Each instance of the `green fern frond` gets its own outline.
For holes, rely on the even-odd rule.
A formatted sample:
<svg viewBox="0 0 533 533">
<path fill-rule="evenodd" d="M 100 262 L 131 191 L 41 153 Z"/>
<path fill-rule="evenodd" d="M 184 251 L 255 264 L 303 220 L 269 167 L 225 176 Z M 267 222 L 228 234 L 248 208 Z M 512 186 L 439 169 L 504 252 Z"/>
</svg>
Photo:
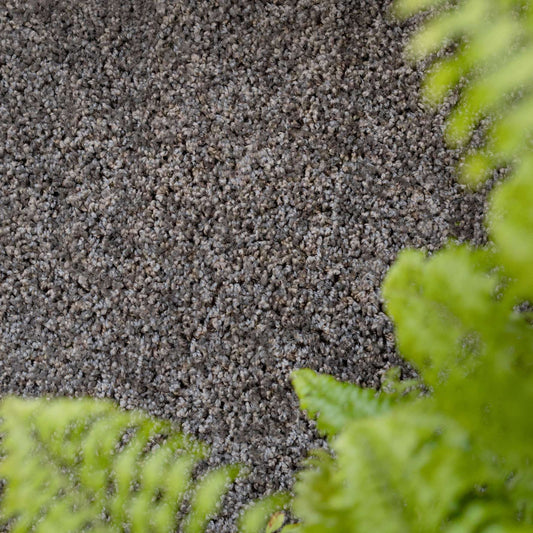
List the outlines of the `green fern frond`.
<svg viewBox="0 0 533 533">
<path fill-rule="evenodd" d="M 436 17 L 431 19 L 424 25 L 422 29 L 415 34 L 410 43 L 408 49 L 408 53 L 412 59 L 420 59 L 435 52 L 466 34 L 474 33 L 482 22 L 486 19 L 489 14 L 488 7 L 490 0 L 467 0 L 461 4 L 461 9 L 452 9 L 438 13 Z"/>
<path fill-rule="evenodd" d="M 265 497 L 251 504 L 242 514 L 239 521 L 239 533 L 255 533 L 259 531 L 264 531 L 271 516 L 275 511 L 278 511 L 290 503 L 291 497 L 289 493 L 277 493 Z M 274 531 L 281 527 L 281 523 Z"/>
<path fill-rule="evenodd" d="M 492 308 L 493 298 L 499 279 L 490 273 L 490 255 L 478 252 L 476 262 L 472 261 L 471 250 L 468 246 L 453 246 L 429 259 L 420 251 L 407 250 L 400 253 L 397 262 L 390 270 L 382 288 L 388 313 L 400 325 L 396 330 L 398 346 L 402 353 L 409 354 L 409 358 L 421 372 L 425 383 L 432 387 L 438 386 L 452 368 L 467 375 L 478 360 L 463 352 L 463 343 L 472 333 L 472 338 L 464 349 L 477 352 L 483 348 L 484 339 L 474 335 L 495 312 L 504 317 L 508 309 Z M 456 366 L 459 361 L 466 361 L 466 365 Z M 431 358 L 427 355 L 431 346 Z"/>
<path fill-rule="evenodd" d="M 296 495 L 294 506 L 297 516 L 304 518 L 299 530 L 303 533 L 317 533 L 321 531 L 340 531 L 351 533 L 374 531 L 382 533 L 425 533 L 429 531 L 444 531 L 462 517 L 463 513 L 474 504 L 484 508 L 475 526 L 487 523 L 487 517 L 496 522 L 512 517 L 512 510 L 501 505 L 502 479 L 473 453 L 467 433 L 452 421 L 409 404 L 407 407 L 399 407 L 378 418 L 366 418 L 351 423 L 332 443 L 335 459 L 323 451 L 317 452 L 300 475 L 295 488 Z M 462 531 L 478 531 L 473 527 Z"/>
<path fill-rule="evenodd" d="M 433 7 L 437 7 L 442 4 L 449 0 L 401 0 L 403 1 L 398 1 L 393 5 L 393 9 L 395 16 L 405 18 L 413 15 L 418 12 L 426 10 Z"/>
<path fill-rule="evenodd" d="M 192 497 L 191 507 L 191 511 L 188 519 L 184 526 L 184 533 L 201 533 L 211 518 L 218 512 L 222 497 L 225 493 L 229 485 L 236 479 L 240 472 L 239 467 L 232 465 L 217 469 L 206 474 L 200 481 L 196 488 Z"/>
<path fill-rule="evenodd" d="M 508 49 L 516 40 L 517 36 L 522 29 L 518 22 L 508 15 L 486 26 L 485 31 L 475 34 L 469 42 L 460 46 L 455 54 L 436 61 L 426 76 L 422 89 L 422 94 L 425 101 L 434 107 L 442 104 L 448 92 L 460 82 L 461 78 L 471 73 L 474 69 L 485 68 L 495 60 L 499 59 L 504 51 Z"/>
<path fill-rule="evenodd" d="M 525 87 L 533 87 L 533 71 L 531 67 L 533 60 L 533 42 L 530 45 L 514 53 L 511 57 L 503 58 L 501 63 L 496 65 L 488 73 L 482 73 L 472 80 L 463 93 L 460 101 L 448 118 L 446 135 L 449 143 L 457 145 L 464 145 L 468 140 L 473 129 L 482 117 L 502 110 L 502 115 L 506 117 L 517 104 L 511 101 L 509 107 L 507 104 L 509 97 Z M 498 131 L 493 129 L 492 134 Z M 492 139 L 494 143 L 498 139 Z"/>
<path fill-rule="evenodd" d="M 491 197 L 490 226 L 491 233 L 499 254 L 499 260 L 504 266 L 507 272 L 513 279 L 511 290 L 517 294 L 516 303 L 525 300 L 533 301 L 533 278 L 532 274 L 533 254 L 533 152 L 529 157 L 525 158 L 512 179 L 502 185 L 496 187 Z"/>
<path fill-rule="evenodd" d="M 505 297 L 508 290 L 517 291 L 517 285 L 532 288 L 530 271 L 526 274 L 526 265 L 519 262 L 521 256 L 526 258 L 532 251 L 513 253 L 507 263 L 525 276 L 510 283 L 505 281 L 498 272 L 487 268 L 489 252 L 473 252 L 467 247 L 450 247 L 427 259 L 421 253 L 412 251 L 404 252 L 389 272 L 383 288 L 388 310 L 396 325 L 399 350 L 419 369 L 423 378 L 434 390 L 433 398 L 437 402 L 439 410 L 454 418 L 470 430 L 483 448 L 492 451 L 507 461 L 509 470 L 518 469 L 524 472 L 532 472 L 528 462 L 533 434 L 533 422 L 519 406 L 533 405 L 533 329 L 524 316 L 513 309 L 518 299 Z M 531 240 L 531 220 L 528 227 L 523 217 L 516 217 L 516 221 L 524 224 L 518 231 L 523 231 Z M 516 182 L 508 182 L 503 189 L 514 200 Z M 505 198 L 497 195 L 498 200 L 505 203 Z"/>
<path fill-rule="evenodd" d="M 282 528 L 280 532 L 281 533 L 301 533 L 302 531 L 302 526 L 299 524 L 288 524 Z"/>
<path fill-rule="evenodd" d="M 192 477 L 193 468 L 208 452 L 204 445 L 176 431 L 169 422 L 153 419 L 139 412 L 123 412 L 110 402 L 90 399 L 41 399 L 25 400 L 11 397 L 3 400 L 0 406 L 3 457 L 0 463 L 0 477 L 7 481 L 1 504 L 1 519 L 8 522 L 13 533 L 32 531 L 56 533 L 78 531 L 129 531 L 135 533 L 175 531 L 180 505 L 195 483 Z M 197 483 L 190 500 L 190 513 L 184 526 L 187 533 L 200 533 L 215 512 L 228 485 L 239 473 L 239 467 L 227 466 L 210 472 Z"/>
<path fill-rule="evenodd" d="M 532 147 L 533 135 L 533 69 L 533 8 L 528 0 L 465 0 L 436 12 L 412 38 L 407 51 L 412 60 L 421 59 L 453 43 L 459 43 L 456 52 L 435 61 L 423 84 L 423 94 L 427 102 L 434 106 L 440 104 L 451 90 L 466 80 L 458 102 L 448 118 L 446 128 L 446 139 L 453 146 L 466 148 L 474 130 L 484 117 L 490 117 L 494 122 L 485 135 L 486 145 L 469 151 L 461 168 L 461 177 L 467 183 L 475 185 L 485 179 L 495 167 L 519 163 Z M 398 16 L 405 17 L 425 9 L 442 5 L 441 0 L 396 0 L 394 11 Z"/>
<path fill-rule="evenodd" d="M 451 245 L 429 257 L 415 250 L 402 251 L 382 285 L 387 309 L 394 322 L 399 350 L 416 367 L 432 394 L 394 406 L 378 417 L 364 417 L 350 421 L 343 417 L 344 392 L 335 381 L 324 379 L 325 392 L 308 384 L 305 394 L 327 397 L 327 409 L 322 414 L 324 428 L 333 421 L 331 444 L 332 453 L 316 452 L 299 475 L 293 507 L 301 521 L 297 530 L 301 533 L 317 533 L 325 531 L 397 533 L 439 531 L 448 533 L 499 532 L 529 532 L 533 526 L 533 419 L 529 413 L 533 400 L 533 329 L 530 308 L 533 297 L 533 155 L 525 147 L 512 178 L 494 188 L 487 225 L 494 244 L 485 248 Z M 502 142 L 516 147 L 521 142 L 518 133 L 507 140 L 506 128 L 529 126 L 529 117 L 520 120 L 518 108 L 494 124 L 501 129 Z M 495 159 L 479 149 L 470 165 L 488 169 Z M 319 405 L 312 405 L 311 414 L 320 412 Z M 485 104 L 493 97 L 487 92 Z M 529 95 L 521 103 L 528 105 Z"/>
<path fill-rule="evenodd" d="M 292 372 L 292 380 L 293 386 L 299 398 L 301 408 L 307 410 L 309 416 L 317 419 L 317 427 L 319 431 L 331 437 L 337 434 L 351 421 L 361 418 L 378 415 L 387 412 L 393 403 L 390 398 L 371 389 L 363 389 L 352 384 L 339 382 L 331 376 L 317 373 L 309 369 L 301 369 Z"/>
<path fill-rule="evenodd" d="M 494 120 L 486 146 L 470 152 L 462 170 L 471 183 L 485 176 L 495 165 L 512 160 L 517 166 L 512 178 L 494 189 L 488 223 L 494 246 L 476 249 L 469 246 L 450 245 L 428 258 L 422 252 L 404 250 L 387 275 L 382 291 L 395 326 L 399 350 L 417 369 L 432 393 L 394 406 L 378 417 L 351 418 L 344 410 L 346 390 L 333 380 L 323 377 L 319 388 L 308 382 L 303 392 L 312 398 L 310 414 L 320 413 L 319 422 L 330 431 L 332 452 L 316 451 L 299 475 L 293 508 L 301 522 L 296 526 L 299 533 L 345 532 L 416 533 L 530 532 L 533 527 L 533 424 L 530 408 L 533 403 L 533 328 L 530 309 L 533 297 L 533 156 L 531 151 L 533 74 L 533 2 L 514 0 L 467 0 L 443 5 L 412 43 L 413 53 L 423 56 L 454 40 L 461 41 L 456 53 L 437 62 L 425 85 L 435 104 L 466 75 L 466 88 L 448 123 L 449 138 L 465 146 L 471 131 L 488 112 Z M 425 0 L 398 0 L 396 12 L 408 15 L 444 2 Z"/>
</svg>

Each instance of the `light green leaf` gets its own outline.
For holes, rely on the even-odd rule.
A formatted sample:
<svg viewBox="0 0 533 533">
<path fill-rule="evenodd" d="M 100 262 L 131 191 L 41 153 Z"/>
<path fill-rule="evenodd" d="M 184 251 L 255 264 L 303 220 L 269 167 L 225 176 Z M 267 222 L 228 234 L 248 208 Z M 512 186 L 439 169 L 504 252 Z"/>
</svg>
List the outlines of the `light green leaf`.
<svg viewBox="0 0 533 533">
<path fill-rule="evenodd" d="M 239 533 L 262 533 L 271 515 L 277 510 L 281 509 L 290 502 L 290 493 L 277 493 L 265 497 L 255 502 L 244 511 L 241 516 L 239 522 Z M 284 523 L 282 521 L 276 530 Z"/>
<path fill-rule="evenodd" d="M 428 9 L 442 4 L 447 0 L 400 0 L 395 3 L 393 8 L 396 16 L 405 18 L 414 14 L 420 11 Z"/>
<path fill-rule="evenodd" d="M 7 481 L 1 504 L 2 520 L 11 522 L 11 532 L 35 531 L 59 533 L 76 531 L 109 532 L 123 531 L 168 533 L 176 528 L 177 512 L 187 490 L 195 487 L 195 481 L 190 477 L 194 466 L 205 454 L 206 447 L 178 432 L 169 422 L 153 419 L 137 411 L 124 412 L 109 402 L 89 399 L 40 399 L 26 400 L 8 397 L 0 405 L 0 430 L 3 435 L 1 446 L 0 476 Z M 220 503 L 214 500 L 221 495 L 222 485 L 237 474 L 235 466 L 209 472 L 199 485 L 193 500 L 195 531 L 201 531 Z M 65 442 L 64 449 L 59 446 L 62 438 Z"/>
<path fill-rule="evenodd" d="M 309 416 L 317 419 L 317 426 L 319 430 L 331 437 L 335 435 L 345 427 L 350 421 L 360 418 L 371 416 L 376 416 L 388 411 L 391 407 L 391 400 L 385 395 L 381 395 L 370 389 L 364 389 L 352 384 L 339 382 L 330 376 L 317 373 L 309 369 L 301 369 L 293 372 L 292 377 L 293 386 L 300 400 L 301 408 L 307 410 Z"/>
<path fill-rule="evenodd" d="M 490 230 L 499 252 L 499 258 L 509 274 L 514 278 L 514 288 L 523 300 L 533 301 L 533 277 L 532 273 L 533 257 L 533 153 L 525 160 L 512 179 L 496 188 L 492 196 L 490 215 Z"/>
<path fill-rule="evenodd" d="M 282 527 L 285 521 L 286 517 L 284 512 L 278 511 L 272 515 L 268 521 L 265 533 L 274 533 Z"/>
<path fill-rule="evenodd" d="M 413 36 L 406 50 L 412 59 L 422 59 L 449 46 L 452 50 L 436 59 L 426 75 L 422 92 L 426 102 L 433 106 L 440 104 L 454 88 L 459 94 L 458 102 L 450 112 L 446 125 L 445 136 L 448 143 L 467 152 L 466 159 L 460 168 L 461 180 L 471 186 L 477 186 L 491 176 L 491 171 L 502 165 L 519 165 L 531 148 L 533 129 L 532 93 L 533 89 L 533 9 L 528 0 L 461 0 L 457 2 L 442 2 L 438 0 L 396 0 L 392 11 L 398 16 L 411 15 L 428 8 L 436 8 Z M 490 127 L 484 136 L 486 143 L 471 149 L 467 146 L 483 118 L 490 118 Z"/>
<path fill-rule="evenodd" d="M 426 23 L 420 31 L 416 33 L 410 42 L 407 50 L 409 55 L 413 59 L 420 59 L 435 52 L 455 39 L 477 27 L 489 14 L 486 0 L 469 0 L 463 3 L 462 10 L 451 10 L 441 14 L 430 20 Z"/>
<path fill-rule="evenodd" d="M 220 505 L 220 500 L 232 482 L 236 479 L 240 472 L 240 468 L 234 465 L 232 466 L 224 467 L 208 473 L 199 481 L 191 500 L 191 509 L 189 517 L 184 526 L 184 533 L 201 533 L 204 529 L 212 516 L 216 513 Z"/>
</svg>

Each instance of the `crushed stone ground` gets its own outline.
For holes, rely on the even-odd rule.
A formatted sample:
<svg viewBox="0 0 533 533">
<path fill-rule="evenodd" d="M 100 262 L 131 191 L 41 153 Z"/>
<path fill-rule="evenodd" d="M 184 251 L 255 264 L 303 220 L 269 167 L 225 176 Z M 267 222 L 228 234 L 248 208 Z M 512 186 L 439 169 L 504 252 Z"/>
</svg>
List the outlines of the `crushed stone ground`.
<svg viewBox="0 0 533 533">
<path fill-rule="evenodd" d="M 443 114 L 431 114 L 418 103 L 421 69 L 406 65 L 401 52 L 411 27 L 390 21 L 383 0 L 210 0 L 196 1 L 91 0 L 6 1 L 0 2 L 0 394 L 85 395 L 113 398 L 126 408 L 139 407 L 173 420 L 214 447 L 211 465 L 237 460 L 251 466 L 251 476 L 235 485 L 211 531 L 233 531 L 232 520 L 245 502 L 268 491 L 290 487 L 299 462 L 311 447 L 322 443 L 298 407 L 287 377 L 294 368 L 308 367 L 368 386 L 377 386 L 384 371 L 399 361 L 379 293 L 380 282 L 400 249 L 409 246 L 435 251 L 449 239 L 483 241 L 483 194 L 470 194 L 454 181 L 457 154 L 445 148 L 442 138 Z"/>
</svg>

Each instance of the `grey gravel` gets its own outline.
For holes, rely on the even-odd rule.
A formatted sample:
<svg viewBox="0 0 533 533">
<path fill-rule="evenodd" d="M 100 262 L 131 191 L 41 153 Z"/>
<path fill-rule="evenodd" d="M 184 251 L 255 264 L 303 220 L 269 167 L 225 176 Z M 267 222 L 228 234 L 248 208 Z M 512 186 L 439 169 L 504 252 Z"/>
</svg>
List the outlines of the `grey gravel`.
<svg viewBox="0 0 533 533">
<path fill-rule="evenodd" d="M 484 193 L 470 194 L 455 182 L 453 170 L 458 154 L 446 149 L 442 139 L 443 114 L 431 114 L 419 104 L 420 69 L 405 64 L 401 52 L 411 26 L 390 21 L 386 3 L 379 0 L 237 1 L 52 0 L 0 2 L 0 394 L 114 397 L 124 408 L 141 407 L 154 414 L 170 418 L 214 447 L 210 466 L 236 460 L 250 465 L 252 476 L 236 485 L 212 531 L 235 531 L 231 523 L 244 502 L 269 491 L 290 487 L 298 464 L 311 447 L 323 444 L 299 410 L 287 377 L 294 368 L 308 367 L 368 386 L 378 386 L 384 370 L 399 361 L 378 289 L 385 273 L 402 247 L 417 246 L 433 252 L 450 238 L 482 242 Z"/>
</svg>

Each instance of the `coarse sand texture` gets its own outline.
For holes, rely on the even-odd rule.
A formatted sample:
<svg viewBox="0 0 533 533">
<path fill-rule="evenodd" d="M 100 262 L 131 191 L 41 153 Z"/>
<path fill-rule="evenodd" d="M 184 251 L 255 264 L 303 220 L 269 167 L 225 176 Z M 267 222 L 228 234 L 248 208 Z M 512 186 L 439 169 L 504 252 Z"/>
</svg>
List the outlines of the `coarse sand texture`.
<svg viewBox="0 0 533 533">
<path fill-rule="evenodd" d="M 137 0 L 3 0 L 0 11 L 0 394 L 97 396 L 113 398 L 126 408 L 138 407 L 171 419 L 213 446 L 212 465 L 238 460 L 251 466 L 252 475 L 235 486 L 211 531 L 233 531 L 229 525 L 244 502 L 274 489 L 289 487 L 299 462 L 311 447 L 322 443 L 299 409 L 288 379 L 292 368 L 306 367 L 375 387 L 386 369 L 397 362 L 391 324 L 384 313 L 378 287 L 401 247 L 414 246 L 433 251 L 451 238 L 482 242 L 484 193 L 470 194 L 456 183 L 453 170 L 458 155 L 446 149 L 442 140 L 443 114 L 431 114 L 418 103 L 421 70 L 407 65 L 401 54 L 411 27 L 391 21 L 383 0 L 308 0 L 298 1 L 218 0 L 161 2 Z"/>
</svg>

